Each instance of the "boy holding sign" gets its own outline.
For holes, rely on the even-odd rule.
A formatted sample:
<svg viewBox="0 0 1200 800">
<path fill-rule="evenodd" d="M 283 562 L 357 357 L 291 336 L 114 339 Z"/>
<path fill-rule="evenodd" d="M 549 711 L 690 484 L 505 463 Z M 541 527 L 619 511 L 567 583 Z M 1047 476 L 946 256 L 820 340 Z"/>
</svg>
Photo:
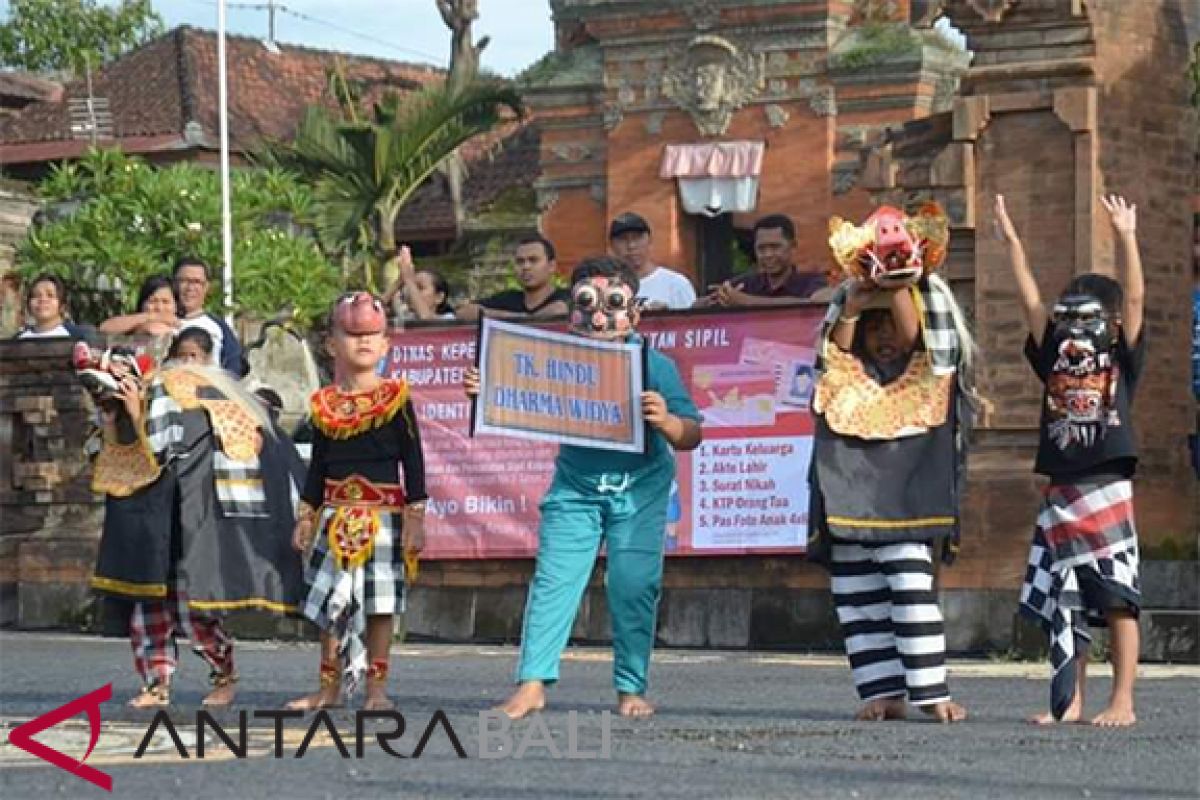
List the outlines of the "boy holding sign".
<svg viewBox="0 0 1200 800">
<path fill-rule="evenodd" d="M 498 708 L 515 720 L 545 706 L 545 684 L 557 682 L 560 660 L 602 541 L 606 545 L 608 603 L 613 625 L 614 679 L 620 715 L 643 718 L 655 712 L 645 695 L 661 585 L 667 504 L 675 471 L 674 450 L 692 450 L 701 443 L 700 416 L 670 357 L 647 347 L 647 389 L 641 397 L 644 418 L 651 428 L 644 454 L 561 444 L 552 485 L 542 502 L 537 561 L 525 611 L 517 690 Z M 637 341 L 639 279 L 632 270 L 612 258 L 585 259 L 573 272 L 569 321 L 574 333 L 595 339 Z M 478 370 L 468 370 L 464 390 L 473 398 L 481 392 Z"/>
</svg>

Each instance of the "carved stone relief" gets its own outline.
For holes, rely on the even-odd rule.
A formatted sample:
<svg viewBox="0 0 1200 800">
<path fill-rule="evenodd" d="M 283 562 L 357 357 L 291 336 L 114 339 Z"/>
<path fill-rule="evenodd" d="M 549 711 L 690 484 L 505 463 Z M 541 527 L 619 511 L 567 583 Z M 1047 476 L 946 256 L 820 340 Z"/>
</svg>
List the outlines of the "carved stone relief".
<svg viewBox="0 0 1200 800">
<path fill-rule="evenodd" d="M 695 28 L 701 31 L 709 30 L 717 26 L 720 16 L 720 8 L 716 0 L 694 0 L 684 4 L 684 9 Z"/>
<path fill-rule="evenodd" d="M 967 4 L 988 22 L 996 23 L 1002 21 L 1005 14 L 1012 5 L 1014 5 L 1015 0 L 967 0 Z"/>
<path fill-rule="evenodd" d="M 557 202 L 559 198 L 558 191 L 551 188 L 535 187 L 536 193 L 536 203 L 540 212 L 545 212 L 552 208 Z"/>
<path fill-rule="evenodd" d="M 784 127 L 790 118 L 789 112 L 784 108 L 777 104 L 769 104 L 764 107 L 764 112 L 770 127 L 775 128 L 780 128 Z"/>
<path fill-rule="evenodd" d="M 717 136 L 726 132 L 734 112 L 758 95 L 763 89 L 765 69 L 763 55 L 743 51 L 727 39 L 713 35 L 702 35 L 694 38 L 682 52 L 676 53 L 662 81 L 663 94 L 689 113 L 701 135 Z"/>
<path fill-rule="evenodd" d="M 623 119 L 624 112 L 620 106 L 615 104 L 607 104 L 604 109 L 603 116 L 603 125 L 606 131 L 613 131 L 620 123 Z"/>
<path fill-rule="evenodd" d="M 834 87 L 826 86 L 818 89 L 810 96 L 809 101 L 810 108 L 819 116 L 834 116 L 837 112 L 836 97 Z"/>
</svg>

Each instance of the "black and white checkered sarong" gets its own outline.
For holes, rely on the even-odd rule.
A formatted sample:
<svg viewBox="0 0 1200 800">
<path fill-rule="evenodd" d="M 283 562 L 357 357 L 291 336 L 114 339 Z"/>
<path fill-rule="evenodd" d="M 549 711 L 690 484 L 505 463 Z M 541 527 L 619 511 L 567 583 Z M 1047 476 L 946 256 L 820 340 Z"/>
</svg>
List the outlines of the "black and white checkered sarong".
<svg viewBox="0 0 1200 800">
<path fill-rule="evenodd" d="M 328 548 L 327 526 L 336 509 L 330 506 L 321 508 L 314 545 L 306 567 L 305 580 L 310 586 L 301 613 L 323 630 L 334 633 L 339 639 L 339 654 L 343 663 L 347 690 L 352 693 L 366 672 L 368 664 L 364 640 L 367 616 L 395 614 L 404 610 L 404 570 L 400 512 L 380 512 L 380 529 L 374 539 L 373 552 L 364 565 L 344 571 Z"/>
<path fill-rule="evenodd" d="M 1047 486 L 1038 518 L 1020 597 L 1020 611 L 1038 621 L 1049 636 L 1052 671 L 1051 710 L 1057 719 L 1068 709 L 1076 691 L 1075 657 L 1087 657 L 1091 639 L 1087 624 L 1104 625 L 1106 609 L 1114 599 L 1136 613 L 1140 605 L 1137 538 L 1132 515 L 1132 488 L 1129 480 Z"/>
</svg>

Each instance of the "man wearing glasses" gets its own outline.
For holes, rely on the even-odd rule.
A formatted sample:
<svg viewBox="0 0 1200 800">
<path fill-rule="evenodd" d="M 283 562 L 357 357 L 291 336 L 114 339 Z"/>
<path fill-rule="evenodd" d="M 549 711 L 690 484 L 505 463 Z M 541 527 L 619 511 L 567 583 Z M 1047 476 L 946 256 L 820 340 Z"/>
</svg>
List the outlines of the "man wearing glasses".
<svg viewBox="0 0 1200 800">
<path fill-rule="evenodd" d="M 187 325 L 202 328 L 210 334 L 214 342 L 213 360 L 224 369 L 239 378 L 245 374 L 241 345 L 233 331 L 223 319 L 205 310 L 205 306 L 209 285 L 209 269 L 203 261 L 194 257 L 183 257 L 176 262 L 173 272 L 173 278 L 180 305 L 180 316 Z"/>
</svg>

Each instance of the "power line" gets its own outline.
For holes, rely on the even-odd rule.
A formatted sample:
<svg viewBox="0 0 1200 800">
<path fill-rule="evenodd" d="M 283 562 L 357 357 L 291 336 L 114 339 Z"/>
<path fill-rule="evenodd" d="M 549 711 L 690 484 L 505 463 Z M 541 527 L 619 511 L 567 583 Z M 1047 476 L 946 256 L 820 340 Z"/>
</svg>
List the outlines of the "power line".
<svg viewBox="0 0 1200 800">
<path fill-rule="evenodd" d="M 422 51 L 402 46 L 381 38 L 345 27 L 339 24 L 288 8 L 275 2 L 270 3 L 264 2 L 227 2 L 225 7 L 234 9 L 276 12 L 285 14 L 307 23 L 323 27 L 351 36 L 400 52 L 432 61 L 439 64 L 445 64 L 448 60 L 443 56 L 438 56 Z M 217 4 L 216 0 L 192 0 L 192 2 L 201 3 L 214 8 Z"/>
<path fill-rule="evenodd" d="M 437 56 L 414 49 L 401 46 L 380 38 L 353 30 L 337 24 L 281 6 L 277 9 L 283 13 L 304 21 L 334 30 L 399 51 L 404 52 L 441 63 L 445 62 L 446 58 Z"/>
</svg>

